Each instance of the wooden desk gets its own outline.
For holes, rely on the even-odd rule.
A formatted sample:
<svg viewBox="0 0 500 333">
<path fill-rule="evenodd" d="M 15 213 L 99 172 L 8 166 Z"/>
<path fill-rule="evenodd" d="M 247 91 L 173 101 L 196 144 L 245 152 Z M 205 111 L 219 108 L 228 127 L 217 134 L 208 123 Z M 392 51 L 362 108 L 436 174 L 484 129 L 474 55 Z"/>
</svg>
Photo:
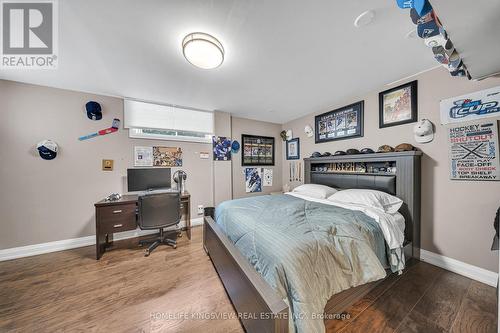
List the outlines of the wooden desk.
<svg viewBox="0 0 500 333">
<path fill-rule="evenodd" d="M 108 247 L 113 244 L 113 233 L 134 230 L 137 228 L 137 213 L 138 195 L 123 195 L 121 199 L 114 201 L 108 201 L 102 200 L 94 204 L 95 208 L 96 222 L 96 259 L 99 260 Z M 185 218 L 186 225 L 185 229 L 187 234 L 188 239 L 191 239 L 190 200 L 190 195 L 187 191 L 181 194 L 181 209 Z"/>
</svg>

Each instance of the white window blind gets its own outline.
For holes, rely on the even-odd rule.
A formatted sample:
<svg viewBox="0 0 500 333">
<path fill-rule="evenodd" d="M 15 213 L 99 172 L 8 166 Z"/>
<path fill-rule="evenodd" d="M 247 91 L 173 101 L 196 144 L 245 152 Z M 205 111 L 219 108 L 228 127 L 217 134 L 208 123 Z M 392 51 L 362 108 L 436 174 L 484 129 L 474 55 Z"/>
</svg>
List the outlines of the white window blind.
<svg viewBox="0 0 500 333">
<path fill-rule="evenodd" d="M 208 111 L 202 111 L 175 107 L 171 106 L 154 104 L 132 100 L 124 100 L 124 127 L 138 129 L 151 129 L 168 130 L 190 132 L 194 132 L 206 134 L 212 134 L 214 130 L 213 128 L 214 124 L 213 113 Z"/>
</svg>

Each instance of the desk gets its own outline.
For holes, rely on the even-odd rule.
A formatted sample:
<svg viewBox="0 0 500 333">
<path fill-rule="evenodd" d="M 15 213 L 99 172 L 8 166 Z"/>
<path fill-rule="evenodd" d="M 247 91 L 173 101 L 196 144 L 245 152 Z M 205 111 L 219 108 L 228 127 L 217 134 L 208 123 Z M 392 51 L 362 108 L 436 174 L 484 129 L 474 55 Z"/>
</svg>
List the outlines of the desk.
<svg viewBox="0 0 500 333">
<path fill-rule="evenodd" d="M 113 233 L 134 230 L 137 228 L 137 213 L 138 195 L 123 195 L 120 200 L 112 201 L 108 201 L 102 200 L 94 204 L 95 208 L 96 222 L 96 259 L 99 260 L 108 247 L 113 243 Z M 181 195 L 181 210 L 185 217 L 187 238 L 191 240 L 190 201 L 190 194 L 184 191 Z"/>
</svg>

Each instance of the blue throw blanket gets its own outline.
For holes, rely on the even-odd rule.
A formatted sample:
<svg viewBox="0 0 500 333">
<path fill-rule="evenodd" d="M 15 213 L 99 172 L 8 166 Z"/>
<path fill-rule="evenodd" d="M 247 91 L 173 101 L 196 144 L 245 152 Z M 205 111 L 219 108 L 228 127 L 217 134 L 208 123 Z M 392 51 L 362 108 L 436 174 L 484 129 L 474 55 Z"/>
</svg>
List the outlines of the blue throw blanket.
<svg viewBox="0 0 500 333">
<path fill-rule="evenodd" d="M 322 316 L 327 300 L 333 295 L 343 290 L 386 277 L 387 257 L 385 241 L 379 225 L 371 218 L 361 212 L 310 201 L 286 195 L 265 195 L 261 196 L 223 202 L 216 209 L 216 223 L 220 226 L 231 241 L 263 277 L 283 298 L 289 305 L 293 319 L 293 329 L 298 333 L 325 332 Z"/>
</svg>

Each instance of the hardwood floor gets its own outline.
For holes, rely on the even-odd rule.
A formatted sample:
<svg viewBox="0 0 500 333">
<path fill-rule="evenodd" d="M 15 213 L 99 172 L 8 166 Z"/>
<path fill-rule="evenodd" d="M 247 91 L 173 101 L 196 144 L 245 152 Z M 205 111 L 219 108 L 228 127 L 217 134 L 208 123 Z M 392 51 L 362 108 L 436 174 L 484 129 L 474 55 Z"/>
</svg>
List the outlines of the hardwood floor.
<svg viewBox="0 0 500 333">
<path fill-rule="evenodd" d="M 106 253 L 99 262 L 94 259 L 94 246 L 9 261 L 0 262 L 0 332 L 242 332 L 242 328 L 212 264 L 202 249 L 201 228 L 194 228 L 192 242 L 182 237 L 176 250 L 166 246 L 157 249 L 146 259 L 141 249 L 132 247 L 138 240 L 116 241 L 115 249 Z M 325 322 L 328 332 L 475 332 L 496 332 L 496 289 L 425 263 L 414 261 L 402 276 L 392 276 L 345 312 L 351 317 L 344 320 L 330 320 Z"/>
</svg>

